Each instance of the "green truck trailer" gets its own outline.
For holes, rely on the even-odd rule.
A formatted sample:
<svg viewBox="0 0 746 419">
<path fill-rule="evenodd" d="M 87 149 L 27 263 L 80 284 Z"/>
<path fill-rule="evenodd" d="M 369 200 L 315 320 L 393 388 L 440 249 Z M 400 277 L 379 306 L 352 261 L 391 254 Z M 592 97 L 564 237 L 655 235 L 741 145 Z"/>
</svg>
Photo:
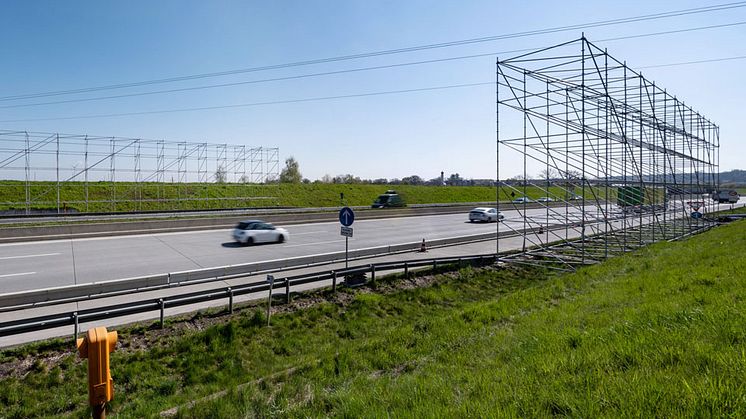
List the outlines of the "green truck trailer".
<svg viewBox="0 0 746 419">
<path fill-rule="evenodd" d="M 637 186 L 622 186 L 618 187 L 617 194 L 617 203 L 620 207 L 637 206 L 643 205 L 644 199 L 644 188 Z"/>
</svg>

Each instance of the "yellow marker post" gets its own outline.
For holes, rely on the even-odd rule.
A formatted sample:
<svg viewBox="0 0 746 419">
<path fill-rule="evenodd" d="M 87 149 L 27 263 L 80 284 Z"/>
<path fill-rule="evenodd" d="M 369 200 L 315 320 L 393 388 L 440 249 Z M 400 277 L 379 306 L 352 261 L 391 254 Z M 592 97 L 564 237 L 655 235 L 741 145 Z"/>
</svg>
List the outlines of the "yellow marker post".
<svg viewBox="0 0 746 419">
<path fill-rule="evenodd" d="M 107 332 L 106 327 L 96 327 L 87 331 L 86 337 L 77 339 L 77 348 L 81 358 L 88 358 L 88 378 L 89 402 L 93 410 L 93 415 L 94 419 L 101 419 L 105 418 L 105 403 L 113 399 L 113 382 L 110 372 L 110 353 L 114 351 L 117 341 L 117 331 Z"/>
</svg>

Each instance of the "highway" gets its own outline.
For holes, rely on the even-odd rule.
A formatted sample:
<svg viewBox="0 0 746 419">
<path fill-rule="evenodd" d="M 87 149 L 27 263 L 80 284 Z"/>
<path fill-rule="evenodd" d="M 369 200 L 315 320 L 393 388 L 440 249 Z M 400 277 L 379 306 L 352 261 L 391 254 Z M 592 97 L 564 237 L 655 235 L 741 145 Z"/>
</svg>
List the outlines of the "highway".
<svg viewBox="0 0 746 419">
<path fill-rule="evenodd" d="M 338 222 L 282 225 L 290 232 L 290 240 L 282 244 L 269 244 L 244 247 L 233 242 L 229 229 L 214 229 L 182 232 L 0 244 L 0 292 L 4 293 L 182 271 L 195 269 L 344 251 L 345 245 Z M 468 223 L 468 214 L 464 213 L 365 220 L 355 221 L 354 236 L 349 242 L 350 250 L 372 247 L 451 237 L 475 235 L 496 231 L 496 224 Z M 506 217 L 500 228 L 504 231 L 523 228 L 525 223 L 517 210 L 502 210 Z M 536 208 L 526 210 L 526 216 L 536 222 L 547 223 L 547 208 Z M 554 224 L 565 224 L 564 207 L 549 208 L 549 223 Z M 569 223 L 578 221 L 578 209 L 569 214 Z M 586 206 L 586 220 L 596 210 Z M 629 214 L 631 220 L 637 215 Z"/>
<path fill-rule="evenodd" d="M 230 229 L 204 230 L 183 232 L 15 243 L 0 244 L 0 285 L 3 292 L 10 292 L 77 284 L 210 267 L 278 259 L 315 254 L 344 251 L 345 245 L 338 222 L 283 225 L 291 234 L 287 243 L 249 246 L 241 246 L 233 242 Z M 458 236 L 473 235 L 496 231 L 496 224 L 468 223 L 468 213 L 355 221 L 354 236 L 349 241 L 350 250 L 354 249 Z M 522 229 L 523 222 L 516 211 L 505 212 L 507 217 L 506 224 Z M 539 216 L 545 213 L 544 209 L 528 210 L 529 216 Z"/>
</svg>

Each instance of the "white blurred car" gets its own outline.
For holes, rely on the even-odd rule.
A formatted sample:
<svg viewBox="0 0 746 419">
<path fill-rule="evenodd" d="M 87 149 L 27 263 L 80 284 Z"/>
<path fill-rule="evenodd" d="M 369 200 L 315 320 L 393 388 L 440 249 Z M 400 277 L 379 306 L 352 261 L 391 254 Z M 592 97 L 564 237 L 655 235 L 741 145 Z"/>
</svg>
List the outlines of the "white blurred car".
<svg viewBox="0 0 746 419">
<path fill-rule="evenodd" d="M 237 224 L 232 233 L 233 239 L 237 242 L 248 245 L 259 243 L 269 243 L 267 242 L 281 243 L 286 242 L 290 235 L 286 229 L 276 227 L 269 223 L 258 220 L 247 220 Z"/>
<path fill-rule="evenodd" d="M 473 208 L 469 213 L 469 221 L 472 222 L 478 221 L 481 222 L 489 222 L 496 221 L 504 219 L 504 215 L 500 212 L 499 212 L 494 208 Z"/>
<path fill-rule="evenodd" d="M 544 203 L 554 202 L 554 199 L 550 197 L 541 197 L 537 199 L 537 202 Z"/>
</svg>

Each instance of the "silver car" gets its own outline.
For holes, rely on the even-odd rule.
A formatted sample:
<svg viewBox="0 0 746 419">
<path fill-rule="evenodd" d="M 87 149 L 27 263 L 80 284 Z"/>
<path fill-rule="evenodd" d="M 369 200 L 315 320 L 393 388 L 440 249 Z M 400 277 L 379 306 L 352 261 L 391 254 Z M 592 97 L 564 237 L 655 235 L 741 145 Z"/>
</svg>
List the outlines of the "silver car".
<svg viewBox="0 0 746 419">
<path fill-rule="evenodd" d="M 496 221 L 504 219 L 504 215 L 500 212 L 499 212 L 494 208 L 473 208 L 469 213 L 469 221 L 472 222 L 478 221 L 481 222 L 489 222 Z"/>
<path fill-rule="evenodd" d="M 248 245 L 259 243 L 269 243 L 267 242 L 281 243 L 286 242 L 290 235 L 286 229 L 276 227 L 269 223 L 258 220 L 247 220 L 237 224 L 232 233 L 233 239 L 237 242 Z"/>
</svg>

